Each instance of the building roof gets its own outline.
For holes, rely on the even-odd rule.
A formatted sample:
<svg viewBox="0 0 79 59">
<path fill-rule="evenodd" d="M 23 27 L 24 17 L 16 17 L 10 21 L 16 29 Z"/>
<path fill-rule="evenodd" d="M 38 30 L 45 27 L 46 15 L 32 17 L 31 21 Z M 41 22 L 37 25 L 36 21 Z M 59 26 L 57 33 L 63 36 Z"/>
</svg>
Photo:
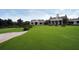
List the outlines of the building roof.
<svg viewBox="0 0 79 59">
<path fill-rule="evenodd" d="M 79 18 L 72 18 L 74 19 L 69 19 L 69 21 L 79 21 Z"/>
</svg>

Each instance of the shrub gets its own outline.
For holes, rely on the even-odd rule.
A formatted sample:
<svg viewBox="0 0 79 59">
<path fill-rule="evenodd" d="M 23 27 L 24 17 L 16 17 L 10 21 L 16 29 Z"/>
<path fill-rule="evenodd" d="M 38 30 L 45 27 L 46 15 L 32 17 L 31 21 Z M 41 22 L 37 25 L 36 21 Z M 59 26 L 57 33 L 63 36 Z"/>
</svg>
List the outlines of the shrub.
<svg viewBox="0 0 79 59">
<path fill-rule="evenodd" d="M 25 27 L 24 26 L 23 31 L 29 30 L 29 27 Z"/>
<path fill-rule="evenodd" d="M 34 26 L 32 25 L 27 26 L 30 28 L 31 28 Z"/>
<path fill-rule="evenodd" d="M 32 25 L 28 25 L 24 27 L 23 26 L 23 31 L 30 30 L 28 29 L 32 28 Z"/>
</svg>

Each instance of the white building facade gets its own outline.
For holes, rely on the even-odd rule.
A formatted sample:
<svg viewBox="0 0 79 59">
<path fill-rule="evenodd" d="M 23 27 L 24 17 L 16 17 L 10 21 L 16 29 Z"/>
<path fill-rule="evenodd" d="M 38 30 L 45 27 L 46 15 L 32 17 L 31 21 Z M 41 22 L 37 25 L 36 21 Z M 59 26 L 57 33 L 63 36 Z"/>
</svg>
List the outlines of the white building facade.
<svg viewBox="0 0 79 59">
<path fill-rule="evenodd" d="M 79 25 L 79 18 L 73 18 L 75 19 L 70 19 L 69 22 L 69 24 L 74 25 Z"/>
<path fill-rule="evenodd" d="M 59 16 L 59 14 L 57 14 L 56 17 L 51 17 L 48 19 L 49 23 L 49 25 L 63 25 L 63 18 L 67 18 L 66 14 L 65 16 Z M 35 20 L 31 20 L 30 24 L 33 25 L 44 25 L 45 21 L 46 20 L 40 19 L 33 19 Z M 79 25 L 79 18 L 75 18 L 71 19 L 68 19 L 68 24 L 71 25 Z"/>
<path fill-rule="evenodd" d="M 58 13 L 56 17 L 50 17 L 49 20 L 49 24 L 52 25 L 62 25 L 63 23 L 63 17 L 65 16 L 59 17 L 59 15 Z"/>
<path fill-rule="evenodd" d="M 42 19 L 37 19 L 39 20 L 35 19 L 33 20 L 31 20 L 30 24 L 33 25 L 44 25 L 44 20 Z"/>
</svg>

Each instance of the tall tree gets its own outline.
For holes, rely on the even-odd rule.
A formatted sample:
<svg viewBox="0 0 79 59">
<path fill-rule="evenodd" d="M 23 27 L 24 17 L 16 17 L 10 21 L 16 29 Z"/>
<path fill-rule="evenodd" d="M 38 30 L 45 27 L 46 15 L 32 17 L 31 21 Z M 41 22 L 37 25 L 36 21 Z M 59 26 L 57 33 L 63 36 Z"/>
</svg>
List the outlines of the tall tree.
<svg viewBox="0 0 79 59">
<path fill-rule="evenodd" d="M 0 27 L 4 26 L 3 25 L 3 19 L 0 18 Z"/>
<path fill-rule="evenodd" d="M 22 27 L 23 23 L 23 20 L 21 18 L 17 20 L 17 25 L 21 27 Z"/>
<path fill-rule="evenodd" d="M 12 19 L 8 19 L 7 22 L 8 26 L 12 26 L 13 24 L 13 23 Z"/>
<path fill-rule="evenodd" d="M 66 14 L 63 18 L 63 26 L 67 25 L 68 21 L 67 15 Z"/>
</svg>

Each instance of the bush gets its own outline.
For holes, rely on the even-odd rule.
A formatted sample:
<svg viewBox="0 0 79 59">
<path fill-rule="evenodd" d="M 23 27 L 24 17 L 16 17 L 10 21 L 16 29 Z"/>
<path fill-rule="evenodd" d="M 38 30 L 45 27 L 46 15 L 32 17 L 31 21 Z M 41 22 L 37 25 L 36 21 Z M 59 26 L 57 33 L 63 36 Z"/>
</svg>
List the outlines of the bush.
<svg viewBox="0 0 79 59">
<path fill-rule="evenodd" d="M 33 25 L 30 25 L 27 27 L 32 28 Z"/>
<path fill-rule="evenodd" d="M 25 27 L 24 26 L 23 31 L 29 30 L 29 27 Z"/>
<path fill-rule="evenodd" d="M 32 29 L 32 25 L 27 25 L 23 27 L 23 31 L 29 30 L 31 27 Z"/>
</svg>

